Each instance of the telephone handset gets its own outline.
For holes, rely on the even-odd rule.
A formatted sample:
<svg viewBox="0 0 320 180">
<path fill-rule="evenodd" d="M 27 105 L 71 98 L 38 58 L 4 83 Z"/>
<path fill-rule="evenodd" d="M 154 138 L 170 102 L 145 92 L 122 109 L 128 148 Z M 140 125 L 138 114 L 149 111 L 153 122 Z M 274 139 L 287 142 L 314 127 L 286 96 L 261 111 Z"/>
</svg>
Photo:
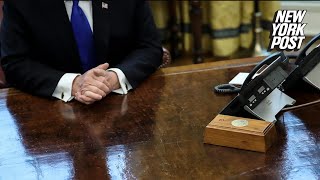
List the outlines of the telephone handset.
<svg viewBox="0 0 320 180">
<path fill-rule="evenodd" d="M 312 50 L 307 55 L 307 52 L 310 48 L 316 41 L 320 40 L 320 34 L 318 34 L 318 35 L 308 42 L 306 46 L 302 50 L 300 54 L 296 57 L 292 57 L 292 58 L 296 58 L 296 62 L 295 63 L 296 67 L 295 69 L 286 80 L 283 84 L 283 88 L 286 90 L 291 89 L 297 85 L 302 80 L 315 87 L 320 90 L 320 46 L 318 46 Z"/>
<path fill-rule="evenodd" d="M 257 118 L 272 122 L 276 120 L 275 116 L 284 106 L 289 105 L 293 105 L 296 101 L 282 92 L 277 88 L 288 76 L 293 70 L 287 68 L 289 63 L 288 59 L 282 52 L 278 52 L 271 55 L 265 59 L 255 67 L 247 77 L 242 86 L 240 93 L 222 110 L 220 114 L 251 118 L 254 116 Z"/>
<path fill-rule="evenodd" d="M 300 65 L 303 60 L 307 55 L 307 52 L 312 45 L 320 39 L 320 34 L 317 35 L 311 39 L 301 51 L 299 54 L 295 63 L 296 65 Z"/>
</svg>

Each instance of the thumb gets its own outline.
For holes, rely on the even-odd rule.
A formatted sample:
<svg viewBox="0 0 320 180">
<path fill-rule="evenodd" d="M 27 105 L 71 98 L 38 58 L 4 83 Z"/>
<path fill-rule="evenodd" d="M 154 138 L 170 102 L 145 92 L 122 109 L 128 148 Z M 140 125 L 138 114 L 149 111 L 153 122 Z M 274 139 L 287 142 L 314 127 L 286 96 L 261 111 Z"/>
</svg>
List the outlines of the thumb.
<svg viewBox="0 0 320 180">
<path fill-rule="evenodd" d="M 100 69 L 107 70 L 109 68 L 109 64 L 107 63 L 103 63 L 105 64 L 102 64 L 98 66 L 96 67 Z"/>
</svg>

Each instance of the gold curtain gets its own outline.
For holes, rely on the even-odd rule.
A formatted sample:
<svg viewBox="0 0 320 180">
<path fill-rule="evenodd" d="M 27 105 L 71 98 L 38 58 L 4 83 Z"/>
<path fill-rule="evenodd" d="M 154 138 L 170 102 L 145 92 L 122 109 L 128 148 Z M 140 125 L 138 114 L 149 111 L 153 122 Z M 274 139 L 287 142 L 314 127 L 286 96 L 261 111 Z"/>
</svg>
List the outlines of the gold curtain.
<svg viewBox="0 0 320 180">
<path fill-rule="evenodd" d="M 202 46 L 204 53 L 208 54 L 209 53 L 215 56 L 221 56 L 223 57 L 232 55 L 242 48 L 249 49 L 253 42 L 253 30 L 252 21 L 254 9 L 254 1 L 201 1 L 202 19 Z M 184 52 L 191 52 L 192 48 L 192 40 L 189 9 L 190 9 L 189 1 L 176 1 L 178 5 L 176 11 L 177 22 L 179 26 L 179 48 Z M 170 28 L 168 25 L 170 18 L 167 1 L 153 1 L 150 2 L 156 24 L 161 33 L 164 45 L 169 46 L 168 41 L 170 34 Z M 262 13 L 262 27 L 264 28 L 263 37 L 266 48 L 269 41 L 269 32 L 274 14 L 280 7 L 280 3 L 277 1 L 259 1 L 260 9 Z"/>
</svg>

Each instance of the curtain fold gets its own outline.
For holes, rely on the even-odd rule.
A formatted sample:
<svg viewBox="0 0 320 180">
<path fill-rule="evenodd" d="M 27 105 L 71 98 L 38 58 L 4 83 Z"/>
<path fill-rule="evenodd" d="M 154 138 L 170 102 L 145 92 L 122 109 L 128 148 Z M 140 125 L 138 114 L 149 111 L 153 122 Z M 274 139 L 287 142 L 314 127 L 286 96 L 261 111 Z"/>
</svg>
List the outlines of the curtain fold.
<svg viewBox="0 0 320 180">
<path fill-rule="evenodd" d="M 201 1 L 202 19 L 202 49 L 205 54 L 210 54 L 214 56 L 225 57 L 230 56 L 242 49 L 248 49 L 252 46 L 254 38 L 252 21 L 253 23 L 254 1 Z M 190 53 L 193 47 L 192 45 L 193 39 L 191 32 L 190 13 L 189 15 L 190 7 L 189 1 L 176 1 L 176 12 L 177 22 L 179 29 L 178 37 L 180 50 L 185 53 Z M 167 47 L 169 47 L 170 29 L 169 23 L 172 17 L 169 14 L 168 8 L 169 6 L 168 1 L 153 1 L 150 2 L 156 24 L 162 36 L 163 44 Z M 274 14 L 280 7 L 280 3 L 277 1 L 259 1 L 260 9 L 262 13 L 262 18 L 261 23 L 264 30 L 263 33 L 264 46 L 267 47 L 269 40 L 269 31 L 271 28 L 271 24 Z"/>
</svg>

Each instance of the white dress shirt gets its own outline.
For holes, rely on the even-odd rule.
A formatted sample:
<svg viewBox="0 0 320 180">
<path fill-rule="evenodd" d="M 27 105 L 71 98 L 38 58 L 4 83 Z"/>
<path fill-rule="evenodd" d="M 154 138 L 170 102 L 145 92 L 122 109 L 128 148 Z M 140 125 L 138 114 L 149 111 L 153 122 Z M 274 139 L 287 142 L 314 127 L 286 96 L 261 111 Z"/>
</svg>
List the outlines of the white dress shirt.
<svg viewBox="0 0 320 180">
<path fill-rule="evenodd" d="M 62 100 L 66 102 L 71 101 L 74 97 L 71 95 L 72 89 L 73 80 L 80 74 L 71 73 L 67 73 L 62 76 L 57 85 L 54 92 L 53 92 L 52 96 Z M 113 91 L 113 92 L 121 94 L 127 94 L 127 93 L 132 87 L 128 81 L 125 75 L 120 69 L 116 68 L 111 68 L 107 71 L 112 71 L 116 73 L 118 77 L 118 78 L 121 88 L 118 89 Z M 92 2 L 90 1 L 79 1 L 79 6 L 83 11 L 87 18 L 91 28 L 91 29 L 93 33 L 93 23 L 92 6 Z M 73 1 L 64 1 L 69 20 L 71 19 Z"/>
</svg>

